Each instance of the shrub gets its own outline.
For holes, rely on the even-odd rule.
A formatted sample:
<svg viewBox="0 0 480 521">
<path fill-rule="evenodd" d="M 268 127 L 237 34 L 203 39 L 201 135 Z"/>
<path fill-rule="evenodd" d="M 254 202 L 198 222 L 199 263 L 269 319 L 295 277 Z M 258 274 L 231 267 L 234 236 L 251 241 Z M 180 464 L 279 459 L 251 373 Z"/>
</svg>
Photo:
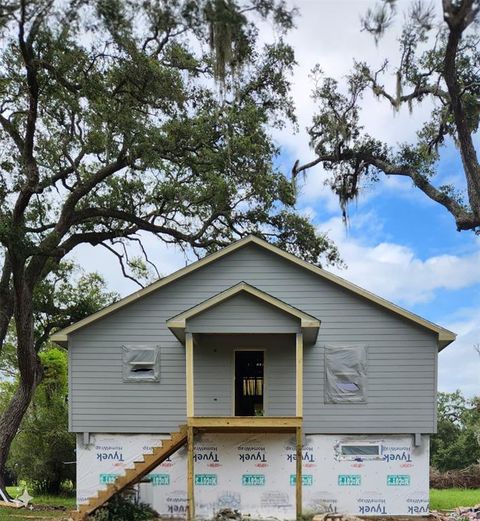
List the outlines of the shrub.
<svg viewBox="0 0 480 521">
<path fill-rule="evenodd" d="M 89 521 L 147 521 L 152 519 L 156 519 L 158 515 L 149 505 L 141 503 L 136 503 L 125 497 L 119 494 L 111 499 L 105 506 L 99 509 L 89 517 Z"/>
</svg>

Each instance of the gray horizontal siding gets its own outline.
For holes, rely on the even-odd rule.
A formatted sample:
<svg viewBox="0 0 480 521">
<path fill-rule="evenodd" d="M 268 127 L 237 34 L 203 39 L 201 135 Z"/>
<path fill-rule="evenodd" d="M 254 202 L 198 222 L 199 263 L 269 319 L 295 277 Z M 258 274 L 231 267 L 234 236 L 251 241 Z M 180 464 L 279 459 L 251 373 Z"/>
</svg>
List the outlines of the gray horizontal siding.
<svg viewBox="0 0 480 521">
<path fill-rule="evenodd" d="M 246 293 L 239 293 L 227 300 L 193 317 L 187 321 L 186 330 L 193 333 L 285 333 L 300 332 L 299 319 L 280 310 Z"/>
<path fill-rule="evenodd" d="M 344 289 L 251 244 L 208 265 L 72 335 L 70 342 L 70 426 L 73 431 L 108 432 L 169 432 L 185 421 L 185 350 L 166 327 L 166 320 L 240 282 L 244 281 L 321 320 L 317 345 L 305 347 L 304 371 L 304 412 L 306 433 L 387 433 L 433 432 L 435 425 L 435 394 L 436 340 L 433 334 Z M 324 372 L 323 361 L 325 343 L 358 342 L 368 345 L 368 404 L 324 404 L 323 389 Z M 217 409 L 231 412 L 231 380 L 225 376 L 231 373 L 227 361 L 205 354 L 205 360 L 196 360 L 197 414 L 210 410 L 212 397 L 218 396 Z M 121 369 L 121 346 L 126 344 L 160 345 L 160 383 L 123 383 Z M 294 406 L 294 382 L 285 377 L 285 371 L 294 368 L 294 349 L 288 352 L 278 351 L 278 371 L 267 377 L 268 413 L 278 415 L 291 414 Z M 214 390 L 219 381 L 222 387 L 222 395 Z M 207 327 L 222 325 L 213 321 Z"/>
</svg>

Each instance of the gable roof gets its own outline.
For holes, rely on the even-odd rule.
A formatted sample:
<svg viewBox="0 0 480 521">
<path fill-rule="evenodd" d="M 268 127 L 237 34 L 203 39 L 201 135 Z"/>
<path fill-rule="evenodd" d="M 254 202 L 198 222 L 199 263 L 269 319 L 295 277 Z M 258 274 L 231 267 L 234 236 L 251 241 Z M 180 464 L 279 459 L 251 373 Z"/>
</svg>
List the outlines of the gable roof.
<svg viewBox="0 0 480 521">
<path fill-rule="evenodd" d="M 212 308 L 241 293 L 246 293 L 300 320 L 300 326 L 305 336 L 308 343 L 315 343 L 320 325 L 320 321 L 316 318 L 298 309 L 247 283 L 242 281 L 187 310 L 173 317 L 167 321 L 167 326 L 175 335 L 180 341 L 184 341 L 185 328 L 187 320 L 207 310 Z"/>
<path fill-rule="evenodd" d="M 342 278 L 303 260 L 274 246 L 267 242 L 254 236 L 247 236 L 214 253 L 207 256 L 173 273 L 95 313 L 63 329 L 52 335 L 51 340 L 65 347 L 68 343 L 68 335 L 134 302 L 185 276 L 213 262 L 222 257 L 250 244 L 254 244 L 283 258 L 345 289 L 370 301 L 385 309 L 410 321 L 438 335 L 439 348 L 442 349 L 455 340 L 456 334 L 390 302 Z"/>
</svg>

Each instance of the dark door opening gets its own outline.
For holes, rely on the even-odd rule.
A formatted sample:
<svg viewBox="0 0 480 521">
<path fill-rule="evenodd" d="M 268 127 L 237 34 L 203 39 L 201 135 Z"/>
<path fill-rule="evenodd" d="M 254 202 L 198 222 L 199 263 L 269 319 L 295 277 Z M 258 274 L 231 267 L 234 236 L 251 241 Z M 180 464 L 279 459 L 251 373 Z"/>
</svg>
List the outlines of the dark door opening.
<svg viewBox="0 0 480 521">
<path fill-rule="evenodd" d="M 264 351 L 235 351 L 235 416 L 264 416 Z"/>
</svg>

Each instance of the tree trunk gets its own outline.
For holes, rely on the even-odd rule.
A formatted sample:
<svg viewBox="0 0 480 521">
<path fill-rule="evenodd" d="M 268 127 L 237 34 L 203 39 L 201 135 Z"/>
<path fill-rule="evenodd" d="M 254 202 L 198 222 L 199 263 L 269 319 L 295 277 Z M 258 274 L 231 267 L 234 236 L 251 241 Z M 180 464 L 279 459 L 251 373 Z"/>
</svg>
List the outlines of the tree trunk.
<svg viewBox="0 0 480 521">
<path fill-rule="evenodd" d="M 0 419 L 0 484 L 5 482 L 6 464 L 11 444 L 20 426 L 22 420 L 29 406 L 36 388 L 43 376 L 43 370 L 35 348 L 33 310 L 33 298 L 32 289 L 25 280 L 24 263 L 20 261 L 14 264 L 13 276 L 15 301 L 14 302 L 14 312 L 17 342 L 17 358 L 19 373 L 19 383 L 11 400 Z"/>
<path fill-rule="evenodd" d="M 448 19 L 450 30 L 445 53 L 444 64 L 444 75 L 450 97 L 452 109 L 456 126 L 460 152 L 463 165 L 466 176 L 468 197 L 471 210 L 477 223 L 480 222 L 480 165 L 474 145 L 472 136 L 473 132 L 467 121 L 467 115 L 463 103 L 456 63 L 458 48 L 461 41 L 463 32 L 465 28 L 462 24 L 452 24 L 452 20 Z"/>
<path fill-rule="evenodd" d="M 27 385 L 19 384 L 11 400 L 4 413 L 0 418 L 0 487 L 5 491 L 5 484 L 6 464 L 11 444 L 16 434 L 33 396 L 34 391 L 41 378 L 34 378 L 34 385 Z"/>
</svg>

